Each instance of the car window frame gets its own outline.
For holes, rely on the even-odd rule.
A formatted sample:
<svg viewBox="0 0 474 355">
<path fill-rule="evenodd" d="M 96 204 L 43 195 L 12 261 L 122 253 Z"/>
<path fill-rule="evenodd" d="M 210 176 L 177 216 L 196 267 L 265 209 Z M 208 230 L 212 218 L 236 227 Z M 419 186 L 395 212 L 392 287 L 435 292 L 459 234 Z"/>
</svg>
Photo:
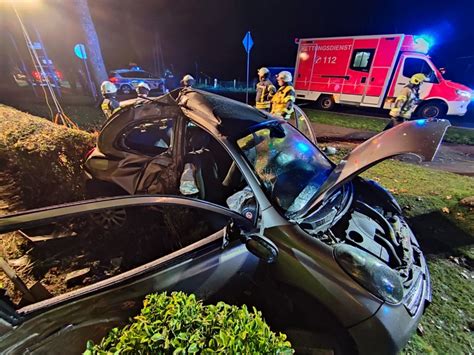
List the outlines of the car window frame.
<svg viewBox="0 0 474 355">
<path fill-rule="evenodd" d="M 138 155 L 145 156 L 150 158 L 154 158 L 160 156 L 168 152 L 172 152 L 169 157 L 173 160 L 175 160 L 176 153 L 175 151 L 176 147 L 176 143 L 177 137 L 176 132 L 178 129 L 177 124 L 179 120 L 179 116 L 174 117 L 170 117 L 148 116 L 132 122 L 124 127 L 118 134 L 113 144 L 113 146 L 117 148 L 122 151 L 126 151 L 128 153 L 132 153 Z M 161 153 L 153 155 L 150 155 L 129 147 L 125 143 L 125 134 L 130 133 L 134 126 L 136 126 L 157 120 L 157 119 L 161 120 L 166 119 L 173 119 L 173 132 L 171 142 L 171 148 Z"/>
<path fill-rule="evenodd" d="M 230 209 L 210 202 L 180 196 L 168 195 L 134 195 L 132 196 L 111 197 L 92 200 L 87 200 L 24 211 L 0 217 L 0 234 L 23 228 L 43 225 L 67 218 L 74 217 L 111 208 L 118 208 L 148 206 L 169 206 L 201 209 L 208 212 L 220 214 L 229 221 L 239 220 L 238 228 L 247 232 L 254 231 L 255 227 L 250 220 Z M 22 320 L 26 320 L 28 315 L 40 311 L 45 311 L 55 307 L 65 306 L 67 302 L 93 296 L 101 292 L 106 291 L 113 287 L 120 287 L 128 282 L 132 282 L 148 275 L 153 272 L 157 272 L 173 263 L 178 263 L 187 255 L 194 253 L 215 243 L 222 245 L 226 226 L 214 233 L 169 254 L 106 279 L 63 294 L 16 309 L 12 309 L 14 313 L 0 318 L 11 325 L 18 325 Z M 27 222 L 27 215 L 38 215 L 34 221 Z M 57 212 L 65 209 L 69 211 L 61 214 Z M 9 219 L 14 219 L 9 224 L 4 222 Z M 123 203 L 114 204 L 114 201 Z"/>
<path fill-rule="evenodd" d="M 351 56 L 349 68 L 354 71 L 357 71 L 366 73 L 370 72 L 370 70 L 372 66 L 375 55 L 375 48 L 355 48 Z M 369 52 L 370 56 L 367 63 L 367 66 L 362 68 L 360 67 L 355 67 L 354 65 L 356 57 L 359 52 Z"/>
<path fill-rule="evenodd" d="M 414 59 L 423 61 L 427 67 L 431 69 L 432 75 L 433 76 L 429 76 L 425 74 L 428 79 L 430 79 L 427 83 L 435 84 L 439 84 L 439 79 L 437 74 L 437 70 L 433 67 L 432 63 L 426 57 L 412 56 L 405 56 L 403 62 L 403 67 L 401 71 L 401 75 L 405 78 L 410 79 L 412 75 L 416 74 L 417 73 L 421 73 L 421 71 L 418 71 L 413 74 L 409 76 L 405 76 L 405 68 L 407 60 L 412 60 Z"/>
</svg>

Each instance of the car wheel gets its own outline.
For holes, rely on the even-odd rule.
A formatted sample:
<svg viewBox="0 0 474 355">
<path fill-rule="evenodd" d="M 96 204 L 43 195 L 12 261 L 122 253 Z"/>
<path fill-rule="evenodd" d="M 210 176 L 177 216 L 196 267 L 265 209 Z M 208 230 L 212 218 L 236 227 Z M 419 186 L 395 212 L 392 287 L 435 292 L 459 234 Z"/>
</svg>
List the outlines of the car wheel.
<svg viewBox="0 0 474 355">
<path fill-rule="evenodd" d="M 131 93 L 132 91 L 132 87 L 128 85 L 122 85 L 120 88 L 120 92 L 123 94 L 127 95 Z"/>
<path fill-rule="evenodd" d="M 332 96 L 326 95 L 322 95 L 317 101 L 317 107 L 322 110 L 330 111 L 330 110 L 334 109 L 335 105 L 335 102 Z"/>
<path fill-rule="evenodd" d="M 93 225 L 106 231 L 113 231 L 125 227 L 129 219 L 126 209 L 111 209 L 101 212 L 91 214 L 90 219 Z M 116 185 L 98 180 L 86 180 L 86 197 L 90 199 L 126 195 L 128 194 Z"/>
<path fill-rule="evenodd" d="M 343 338 L 336 336 L 338 335 L 327 333 L 315 333 L 307 330 L 295 328 L 290 328 L 283 331 L 288 337 L 296 354 L 310 355 L 328 355 L 332 354 L 336 355 L 343 354 L 353 354 L 358 353 L 350 345 L 345 343 Z"/>
<path fill-rule="evenodd" d="M 98 227 L 103 229 L 106 231 L 114 231 L 122 228 L 126 226 L 128 220 L 127 215 L 127 211 L 123 208 L 121 209 L 107 210 L 103 212 L 95 213 L 91 215 L 91 219 L 94 224 Z"/>
<path fill-rule="evenodd" d="M 437 118 L 445 116 L 447 112 L 446 106 L 442 104 L 437 102 L 428 102 L 426 103 L 421 105 L 419 109 L 417 111 L 419 117 L 428 119 L 433 118 Z"/>
</svg>

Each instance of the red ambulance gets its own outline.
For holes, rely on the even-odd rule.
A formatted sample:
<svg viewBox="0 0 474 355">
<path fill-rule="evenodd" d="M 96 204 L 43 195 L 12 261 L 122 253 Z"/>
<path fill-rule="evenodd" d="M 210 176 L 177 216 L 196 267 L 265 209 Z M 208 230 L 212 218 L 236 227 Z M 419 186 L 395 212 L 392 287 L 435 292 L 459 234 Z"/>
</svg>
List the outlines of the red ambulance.
<svg viewBox="0 0 474 355">
<path fill-rule="evenodd" d="M 472 90 L 464 85 L 445 80 L 428 55 L 429 45 L 425 39 L 411 35 L 396 34 L 390 35 L 300 39 L 295 72 L 295 87 L 297 98 L 317 102 L 320 109 L 331 110 L 335 104 L 341 104 L 390 109 L 400 90 L 408 83 L 411 76 L 416 73 L 423 73 L 430 79 L 421 86 L 420 95 L 422 101 L 415 112 L 417 116 L 429 118 L 447 115 L 464 116 L 471 99 Z"/>
</svg>

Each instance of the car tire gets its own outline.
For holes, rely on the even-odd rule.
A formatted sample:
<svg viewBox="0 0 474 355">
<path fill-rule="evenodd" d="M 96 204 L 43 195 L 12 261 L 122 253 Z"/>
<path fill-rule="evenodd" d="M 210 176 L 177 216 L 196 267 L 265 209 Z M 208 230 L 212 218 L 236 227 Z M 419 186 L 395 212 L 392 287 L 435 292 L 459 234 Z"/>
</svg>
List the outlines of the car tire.
<svg viewBox="0 0 474 355">
<path fill-rule="evenodd" d="M 131 93 L 133 90 L 131 86 L 127 85 L 122 85 L 120 88 L 121 95 L 122 94 L 127 95 Z"/>
<path fill-rule="evenodd" d="M 318 109 L 326 111 L 330 111 L 334 109 L 335 105 L 335 102 L 333 96 L 329 95 L 321 95 L 318 99 L 316 103 Z"/>
<path fill-rule="evenodd" d="M 446 105 L 438 102 L 427 102 L 423 104 L 417 109 L 417 116 L 421 118 L 428 119 L 444 117 L 446 115 L 447 111 Z"/>
<path fill-rule="evenodd" d="M 325 333 L 315 333 L 304 329 L 294 328 L 290 328 L 283 331 L 288 337 L 296 354 L 310 355 L 320 355 L 332 354 L 336 355 L 343 354 L 356 354 L 357 352 L 352 346 L 344 341 L 343 337 L 339 337 L 335 334 Z"/>
<path fill-rule="evenodd" d="M 90 220 L 95 227 L 102 229 L 105 231 L 115 231 L 125 227 L 128 223 L 129 219 L 128 213 L 125 208 L 119 209 L 109 210 L 102 212 L 94 213 L 90 215 Z M 86 194 L 87 198 L 94 198 L 109 197 L 127 195 L 127 193 L 117 186 L 110 183 L 98 180 L 86 180 Z"/>
</svg>

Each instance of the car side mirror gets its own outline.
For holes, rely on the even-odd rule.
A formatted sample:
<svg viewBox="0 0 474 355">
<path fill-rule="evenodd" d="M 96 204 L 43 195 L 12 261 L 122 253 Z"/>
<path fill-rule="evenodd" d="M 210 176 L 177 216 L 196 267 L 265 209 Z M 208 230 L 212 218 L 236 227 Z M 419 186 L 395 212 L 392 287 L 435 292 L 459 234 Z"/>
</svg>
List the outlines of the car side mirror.
<svg viewBox="0 0 474 355">
<path fill-rule="evenodd" d="M 251 235 L 246 242 L 246 246 L 249 251 L 256 256 L 267 263 L 273 263 L 277 260 L 278 254 L 278 248 L 269 240 L 267 238 L 256 235 Z"/>
</svg>

